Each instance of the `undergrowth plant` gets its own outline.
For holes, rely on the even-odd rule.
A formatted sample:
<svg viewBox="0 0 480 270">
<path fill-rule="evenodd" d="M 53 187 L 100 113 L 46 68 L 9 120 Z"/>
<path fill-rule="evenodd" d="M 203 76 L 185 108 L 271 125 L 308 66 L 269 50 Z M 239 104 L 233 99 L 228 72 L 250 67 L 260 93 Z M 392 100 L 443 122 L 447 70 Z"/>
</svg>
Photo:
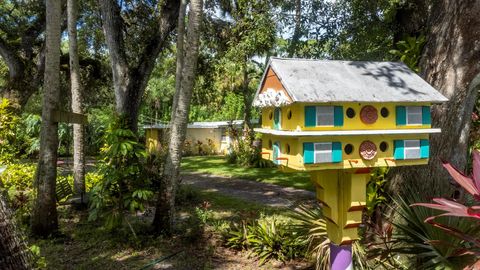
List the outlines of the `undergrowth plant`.
<svg viewBox="0 0 480 270">
<path fill-rule="evenodd" d="M 320 270 L 326 270 L 330 269 L 330 241 L 327 237 L 327 225 L 320 206 L 318 205 L 300 205 L 294 209 L 293 217 L 296 222 L 289 228 L 296 232 L 299 240 L 304 241 L 304 245 L 306 246 L 306 254 L 315 261 L 315 269 Z M 352 246 L 353 260 L 354 269 L 367 269 L 367 260 L 364 248 L 359 241 L 355 241 Z"/>
<path fill-rule="evenodd" d="M 227 246 L 241 250 L 247 250 L 258 257 L 260 265 L 264 264 L 271 259 L 275 259 L 284 262 L 291 259 L 303 257 L 305 253 L 305 242 L 297 236 L 297 233 L 289 229 L 288 223 L 276 216 L 262 216 L 257 220 L 243 220 L 239 223 L 233 223 L 227 235 Z"/>
<path fill-rule="evenodd" d="M 441 229 L 424 222 L 424 220 L 436 214 L 435 210 L 422 207 L 410 207 L 414 202 L 418 202 L 421 197 L 412 189 L 407 196 L 394 198 L 391 208 L 393 214 L 388 218 L 389 223 L 385 224 L 384 228 L 378 232 L 377 241 L 372 242 L 367 245 L 367 251 L 371 262 L 372 268 L 385 269 L 462 269 L 470 263 L 474 258 L 471 253 L 467 252 L 471 245 L 467 242 L 450 234 L 446 233 Z M 454 217 L 445 217 L 439 217 L 439 222 L 449 227 L 453 227 L 468 234 L 478 235 L 480 228 L 473 220 L 469 219 Z"/>
<path fill-rule="evenodd" d="M 15 133 L 16 127 L 18 123 L 18 117 L 14 113 L 13 108 L 10 103 L 8 99 L 2 98 L 0 101 L 0 164 L 10 164 L 15 159 L 17 152 L 15 146 L 15 140 L 16 136 Z"/>
<path fill-rule="evenodd" d="M 153 193 L 150 181 L 142 169 L 142 163 L 145 159 L 147 155 L 145 150 L 143 144 L 139 143 L 137 137 L 131 130 L 127 129 L 122 121 L 118 120 L 113 123 L 106 132 L 105 139 L 105 144 L 102 150 L 102 161 L 100 164 L 100 171 L 104 178 L 94 186 L 91 193 L 89 220 L 95 220 L 99 218 L 104 218 L 106 228 L 111 230 L 122 226 L 125 221 L 126 212 L 144 211 L 145 203 L 153 197 Z"/>
</svg>

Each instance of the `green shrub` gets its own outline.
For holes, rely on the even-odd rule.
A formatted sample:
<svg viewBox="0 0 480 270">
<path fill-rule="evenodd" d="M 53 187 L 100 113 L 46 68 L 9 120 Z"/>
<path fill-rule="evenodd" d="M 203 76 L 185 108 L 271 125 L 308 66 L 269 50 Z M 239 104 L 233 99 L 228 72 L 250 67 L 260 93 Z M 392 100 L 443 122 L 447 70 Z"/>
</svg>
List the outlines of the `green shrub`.
<svg viewBox="0 0 480 270">
<path fill-rule="evenodd" d="M 298 237 L 297 233 L 289 228 L 288 223 L 276 216 L 262 217 L 260 219 L 252 221 L 243 221 L 239 224 L 237 223 L 232 224 L 230 231 L 228 232 L 227 245 L 234 248 L 251 250 L 260 260 L 261 265 L 271 259 L 276 259 L 284 262 L 288 260 L 304 256 L 306 248 L 305 241 Z"/>
<path fill-rule="evenodd" d="M 0 164 L 7 164 L 12 163 L 17 154 L 17 150 L 15 147 L 16 136 L 15 132 L 18 121 L 18 117 L 14 115 L 13 108 L 8 99 L 2 98 L 0 101 Z"/>
<path fill-rule="evenodd" d="M 152 198 L 154 193 L 151 188 L 151 183 L 145 173 L 142 162 L 144 162 L 147 155 L 143 144 L 139 143 L 137 137 L 131 130 L 127 129 L 122 121 L 116 121 L 109 127 L 105 137 L 105 145 L 102 149 L 102 155 L 103 159 L 99 166 L 103 179 L 93 186 L 91 191 L 90 202 L 90 211 L 89 220 L 95 220 L 99 218 L 104 219 L 106 228 L 111 230 L 120 227 L 125 220 L 125 211 L 135 212 L 144 210 L 146 202 Z"/>
<path fill-rule="evenodd" d="M 8 200 L 16 215 L 22 223 L 28 222 L 32 207 L 32 203 L 35 195 L 33 185 L 36 168 L 36 164 L 23 164 L 12 164 L 8 165 L 5 171 L 0 176 L 0 192 L 6 193 Z"/>
</svg>

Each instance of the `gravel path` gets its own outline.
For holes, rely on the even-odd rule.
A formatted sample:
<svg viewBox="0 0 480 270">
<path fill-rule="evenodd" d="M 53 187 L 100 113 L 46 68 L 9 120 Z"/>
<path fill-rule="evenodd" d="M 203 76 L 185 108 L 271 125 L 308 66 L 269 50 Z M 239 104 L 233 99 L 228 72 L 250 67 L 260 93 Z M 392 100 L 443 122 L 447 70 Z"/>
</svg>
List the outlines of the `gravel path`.
<svg viewBox="0 0 480 270">
<path fill-rule="evenodd" d="M 291 207 L 301 202 L 310 201 L 315 201 L 315 192 L 287 187 L 283 187 L 278 185 L 253 181 L 249 180 L 207 174 L 193 173 L 187 173 L 182 175 L 182 183 L 184 184 L 191 185 L 199 189 L 217 192 L 223 195 L 230 196 L 244 200 L 272 207 Z"/>
</svg>

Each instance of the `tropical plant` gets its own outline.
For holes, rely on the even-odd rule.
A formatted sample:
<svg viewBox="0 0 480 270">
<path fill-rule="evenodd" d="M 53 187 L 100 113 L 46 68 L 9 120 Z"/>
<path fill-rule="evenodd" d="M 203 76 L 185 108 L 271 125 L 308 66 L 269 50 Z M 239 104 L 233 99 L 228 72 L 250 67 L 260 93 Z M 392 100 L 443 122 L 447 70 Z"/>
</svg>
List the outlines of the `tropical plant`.
<svg viewBox="0 0 480 270">
<path fill-rule="evenodd" d="M 276 259 L 284 262 L 284 261 L 304 256 L 306 246 L 305 241 L 297 236 L 297 232 L 290 230 L 287 222 L 276 216 L 271 216 L 267 217 L 262 215 L 258 220 L 243 220 L 239 223 L 233 223 L 230 228 L 227 234 L 227 245 L 233 248 L 244 250 L 249 250 L 259 258 L 260 266 L 271 259 Z"/>
<path fill-rule="evenodd" d="M 376 240 L 367 244 L 367 251 L 371 266 L 389 269 L 461 269 L 473 261 L 471 260 L 475 257 L 468 253 L 468 249 L 471 245 L 465 241 L 450 234 L 446 233 L 441 229 L 430 225 L 423 221 L 436 213 L 434 210 L 422 207 L 410 207 L 410 205 L 420 199 L 420 195 L 413 190 L 410 190 L 409 195 L 402 197 L 399 196 L 393 199 L 393 204 L 391 208 L 392 215 L 382 228 L 378 228 Z M 477 234 L 480 229 L 472 220 L 446 216 L 444 217 L 439 217 L 442 223 L 455 228 L 469 234 Z"/>
<path fill-rule="evenodd" d="M 465 175 L 449 163 L 443 163 L 444 168 L 448 171 L 452 178 L 467 192 L 471 195 L 471 201 L 456 201 L 444 198 L 434 198 L 431 200 L 435 203 L 415 203 L 411 206 L 421 206 L 442 211 L 443 213 L 436 215 L 432 215 L 426 218 L 425 222 L 432 225 L 453 236 L 467 243 L 472 246 L 464 252 L 480 256 L 480 240 L 477 234 L 473 235 L 462 230 L 462 228 L 453 227 L 449 224 L 447 224 L 437 221 L 442 217 L 447 217 L 466 218 L 475 220 L 478 227 L 478 221 L 480 218 L 480 153 L 477 149 L 472 152 L 473 158 L 472 166 L 473 168 L 473 174 L 469 177 Z"/>
<path fill-rule="evenodd" d="M 106 133 L 105 140 L 105 145 L 102 149 L 103 160 L 100 165 L 100 171 L 103 175 L 103 180 L 97 183 L 91 191 L 90 210 L 89 220 L 95 220 L 100 217 L 105 219 L 105 225 L 107 229 L 114 229 L 120 227 L 125 220 L 125 211 L 135 212 L 144 210 L 144 204 L 154 196 L 149 178 L 144 175 L 141 162 L 146 158 L 146 152 L 143 145 L 139 143 L 136 135 L 129 129 L 125 127 L 123 121 L 118 120 L 111 125 Z"/>
<path fill-rule="evenodd" d="M 367 195 L 366 204 L 366 212 L 368 216 L 372 216 L 375 210 L 378 206 L 386 201 L 386 195 L 385 186 L 386 182 L 385 176 L 388 172 L 388 168 L 376 168 L 371 174 L 370 180 L 367 184 L 367 188 L 366 191 Z"/>
<path fill-rule="evenodd" d="M 410 68 L 419 74 L 420 70 L 419 65 L 419 61 L 421 57 L 422 50 L 426 40 L 425 36 L 422 35 L 418 37 L 407 37 L 403 40 L 398 41 L 396 44 L 397 49 L 390 50 L 390 53 L 396 56 L 400 61 L 404 63 Z"/>
</svg>

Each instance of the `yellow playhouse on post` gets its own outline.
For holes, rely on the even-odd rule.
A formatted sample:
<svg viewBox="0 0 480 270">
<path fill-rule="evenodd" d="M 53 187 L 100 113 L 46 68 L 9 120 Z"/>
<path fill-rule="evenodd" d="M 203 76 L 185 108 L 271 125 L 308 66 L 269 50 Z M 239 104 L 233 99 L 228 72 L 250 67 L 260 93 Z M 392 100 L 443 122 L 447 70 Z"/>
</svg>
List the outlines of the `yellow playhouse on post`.
<svg viewBox="0 0 480 270">
<path fill-rule="evenodd" d="M 427 164 L 429 156 L 429 134 L 440 133 L 440 129 L 431 128 L 430 105 L 447 101 L 447 99 L 402 63 L 388 62 L 361 62 L 271 58 L 255 97 L 253 105 L 261 108 L 262 118 L 261 127 L 254 130 L 262 134 L 262 157 L 271 160 L 286 170 L 309 171 L 316 186 L 317 198 L 323 205 L 323 211 L 327 221 L 328 236 L 333 243 L 344 245 L 357 238 L 357 228 L 361 223 L 361 215 L 366 199 L 366 186 L 371 168 Z"/>
</svg>

